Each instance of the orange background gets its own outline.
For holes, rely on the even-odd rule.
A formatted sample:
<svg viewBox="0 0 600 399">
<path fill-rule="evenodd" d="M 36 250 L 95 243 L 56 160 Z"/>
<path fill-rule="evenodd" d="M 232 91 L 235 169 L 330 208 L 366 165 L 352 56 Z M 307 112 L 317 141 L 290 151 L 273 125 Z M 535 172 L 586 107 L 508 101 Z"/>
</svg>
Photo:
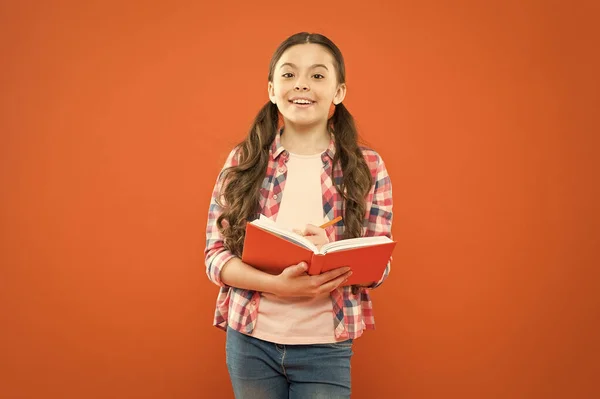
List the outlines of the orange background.
<svg viewBox="0 0 600 399">
<path fill-rule="evenodd" d="M 356 118 L 362 135 L 385 159 L 394 185 L 396 250 L 391 277 L 374 295 L 377 328 L 356 341 L 353 363 L 353 398 L 589 398 L 600 395 L 597 379 L 600 372 L 598 213 L 598 3 L 529 1 L 465 2 L 422 1 L 236 2 L 62 2 L 3 1 L 0 6 L 0 133 L 1 246 L 0 251 L 0 398 L 232 398 L 225 364 L 224 333 L 211 326 L 217 289 L 203 274 L 204 227 L 212 186 L 228 151 L 244 136 L 256 112 L 267 101 L 266 78 L 269 59 L 276 46 L 290 34 L 303 30 L 323 32 L 338 44 L 347 59 L 349 92 L 345 102 Z"/>
</svg>

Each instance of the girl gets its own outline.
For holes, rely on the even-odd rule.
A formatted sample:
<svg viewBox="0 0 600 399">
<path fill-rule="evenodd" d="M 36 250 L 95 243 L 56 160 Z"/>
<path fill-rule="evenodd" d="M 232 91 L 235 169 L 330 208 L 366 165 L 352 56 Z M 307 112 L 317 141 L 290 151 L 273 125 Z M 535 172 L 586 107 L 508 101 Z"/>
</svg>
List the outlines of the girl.
<svg viewBox="0 0 600 399">
<path fill-rule="evenodd" d="M 285 40 L 275 52 L 270 63 L 268 79 L 269 102 L 259 112 L 246 139 L 231 151 L 215 185 L 209 211 L 205 257 L 207 275 L 210 280 L 221 287 L 217 300 L 214 325 L 227 331 L 226 348 L 227 365 L 236 399 L 350 398 L 350 366 L 353 341 L 367 329 L 375 328 L 368 288 L 378 287 L 388 276 L 390 263 L 379 281 L 352 287 L 342 285 L 351 273 L 344 267 L 315 276 L 306 275 L 307 264 L 291 265 L 278 276 L 264 273 L 241 261 L 246 223 L 263 214 L 286 228 L 299 230 L 318 246 L 331 241 L 363 236 L 386 235 L 391 238 L 392 208 L 391 184 L 383 161 L 375 151 L 358 146 L 356 129 L 351 115 L 342 103 L 346 93 L 344 60 L 338 47 L 327 38 L 318 34 L 298 33 Z M 316 227 L 341 215 L 343 220 L 327 230 Z"/>
</svg>

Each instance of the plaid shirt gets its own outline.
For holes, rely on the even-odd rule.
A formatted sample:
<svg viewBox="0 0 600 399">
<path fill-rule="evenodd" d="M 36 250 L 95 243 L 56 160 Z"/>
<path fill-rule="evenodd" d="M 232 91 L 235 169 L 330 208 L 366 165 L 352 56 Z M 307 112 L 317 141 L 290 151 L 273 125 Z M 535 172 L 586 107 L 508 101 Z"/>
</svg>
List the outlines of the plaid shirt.
<svg viewBox="0 0 600 399">
<path fill-rule="evenodd" d="M 205 262 L 208 278 L 214 283 L 221 287 L 216 302 L 216 309 L 213 324 L 217 327 L 225 330 L 227 326 L 244 333 L 251 334 L 257 321 L 260 292 L 236 288 L 225 285 L 220 278 L 221 269 L 234 255 L 224 247 L 224 242 L 216 222 L 223 209 L 216 202 L 222 187 L 223 170 L 215 184 L 209 209 L 206 234 Z M 390 180 L 383 161 L 379 155 L 373 150 L 362 148 L 363 155 L 371 172 L 373 183 L 366 199 L 365 223 L 363 229 L 363 236 L 373 236 L 384 235 L 391 238 L 392 210 L 392 189 Z M 358 338 L 365 329 L 374 329 L 375 326 L 369 289 L 363 288 L 354 293 L 351 286 L 345 286 L 330 292 L 333 306 L 334 331 L 336 339 Z M 276 219 L 284 190 L 289 153 L 281 146 L 280 133 L 272 143 L 266 174 L 262 184 L 260 200 L 260 208 L 262 214 L 272 219 Z M 334 186 L 334 182 L 341 182 L 342 172 L 340 166 L 332 167 L 335 150 L 333 135 L 329 147 L 322 155 L 323 165 L 321 180 L 324 213 L 327 219 L 331 220 L 342 214 L 343 201 Z M 328 237 L 330 242 L 342 239 L 344 227 L 342 221 L 328 230 Z M 229 155 L 223 169 L 236 165 L 238 161 L 236 148 Z M 370 288 L 375 288 L 382 284 L 389 274 L 391 258 L 381 278 Z"/>
</svg>

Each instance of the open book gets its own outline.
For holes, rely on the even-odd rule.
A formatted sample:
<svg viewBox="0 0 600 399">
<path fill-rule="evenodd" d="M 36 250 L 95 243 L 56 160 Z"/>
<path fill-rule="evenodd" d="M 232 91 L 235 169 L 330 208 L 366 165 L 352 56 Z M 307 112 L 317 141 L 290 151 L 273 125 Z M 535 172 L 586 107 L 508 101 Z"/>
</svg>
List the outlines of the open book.
<svg viewBox="0 0 600 399">
<path fill-rule="evenodd" d="M 261 215 L 260 219 L 247 223 L 242 261 L 260 270 L 273 274 L 280 274 L 285 268 L 304 261 L 309 265 L 308 274 L 315 275 L 340 267 L 349 266 L 353 273 L 344 285 L 361 284 L 367 284 L 377 281 L 381 278 L 397 242 L 385 236 L 365 237 L 342 240 L 325 244 L 319 249 L 306 238 L 296 233 L 277 226 L 272 220 Z"/>
</svg>

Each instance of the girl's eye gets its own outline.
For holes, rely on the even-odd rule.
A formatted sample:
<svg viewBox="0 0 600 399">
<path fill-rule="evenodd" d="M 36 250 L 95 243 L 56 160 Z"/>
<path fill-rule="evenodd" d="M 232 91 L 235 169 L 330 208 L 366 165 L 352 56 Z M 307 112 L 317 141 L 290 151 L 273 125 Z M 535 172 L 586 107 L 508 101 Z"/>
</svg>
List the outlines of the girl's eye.
<svg viewBox="0 0 600 399">
<path fill-rule="evenodd" d="M 294 76 L 293 75 L 292 73 L 286 73 L 282 75 L 282 76 L 286 78 L 290 78 Z"/>
<path fill-rule="evenodd" d="M 320 74 L 316 74 L 312 76 L 318 79 L 323 79 L 324 77 L 324 76 Z"/>
</svg>

